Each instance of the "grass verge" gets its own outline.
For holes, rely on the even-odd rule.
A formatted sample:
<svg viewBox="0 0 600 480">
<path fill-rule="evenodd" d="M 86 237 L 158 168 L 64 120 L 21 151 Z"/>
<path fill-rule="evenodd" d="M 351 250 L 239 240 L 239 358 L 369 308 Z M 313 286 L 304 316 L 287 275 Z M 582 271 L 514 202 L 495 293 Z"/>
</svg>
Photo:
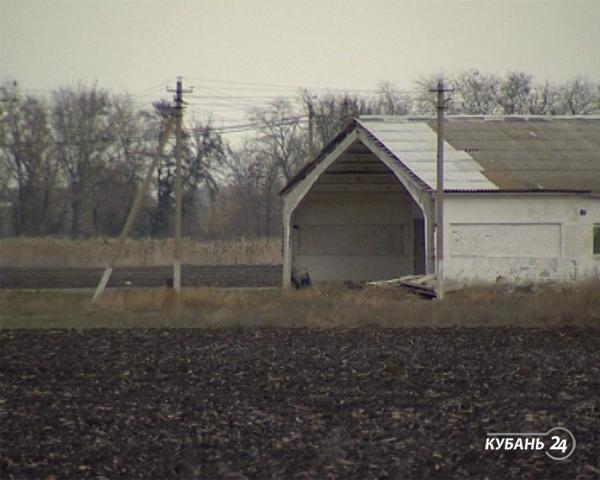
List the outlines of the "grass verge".
<svg viewBox="0 0 600 480">
<path fill-rule="evenodd" d="M 310 327 L 315 328 L 376 326 L 381 327 L 513 326 L 536 327 L 569 326 L 600 327 L 600 281 L 591 281 L 579 284 L 543 286 L 533 291 L 511 291 L 500 287 L 472 288 L 451 294 L 444 301 L 426 300 L 397 288 L 369 287 L 357 290 L 331 285 L 301 290 L 271 289 L 226 289 L 204 288 L 184 289 L 180 303 L 171 289 L 109 289 L 97 304 L 91 305 L 92 290 L 55 291 L 0 291 L 0 329 L 27 328 L 133 328 L 198 327 L 202 328 L 237 327 Z"/>
</svg>

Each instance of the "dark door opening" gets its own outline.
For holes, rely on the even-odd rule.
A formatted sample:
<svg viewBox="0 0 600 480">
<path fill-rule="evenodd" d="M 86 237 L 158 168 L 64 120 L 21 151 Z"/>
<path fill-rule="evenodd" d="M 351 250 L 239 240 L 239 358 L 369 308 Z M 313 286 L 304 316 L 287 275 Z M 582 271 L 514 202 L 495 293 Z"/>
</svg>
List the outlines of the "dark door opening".
<svg viewBox="0 0 600 480">
<path fill-rule="evenodd" d="M 414 266 L 414 274 L 419 275 L 424 275 L 426 272 L 425 241 L 425 228 L 424 219 L 421 218 L 413 219 L 413 225 L 414 239 L 413 244 Z"/>
</svg>

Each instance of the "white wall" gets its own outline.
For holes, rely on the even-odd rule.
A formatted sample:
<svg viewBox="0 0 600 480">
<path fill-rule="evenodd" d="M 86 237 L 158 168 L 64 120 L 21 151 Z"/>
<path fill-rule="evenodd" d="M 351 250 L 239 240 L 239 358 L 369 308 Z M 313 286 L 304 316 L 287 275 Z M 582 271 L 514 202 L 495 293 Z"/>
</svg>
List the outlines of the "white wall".
<svg viewBox="0 0 600 480">
<path fill-rule="evenodd" d="M 409 194 L 400 192 L 399 182 L 396 192 L 387 193 L 353 192 L 309 192 L 292 216 L 292 268 L 296 274 L 308 273 L 313 281 L 346 280 L 358 281 L 390 278 L 412 273 L 414 268 L 413 233 L 413 218 L 423 217 Z"/>
<path fill-rule="evenodd" d="M 600 256 L 592 253 L 592 232 L 594 223 L 600 223 L 600 197 L 570 194 L 447 194 L 445 202 L 445 278 L 471 282 L 494 282 L 498 280 L 515 281 L 577 280 L 589 277 L 600 277 Z M 586 214 L 582 215 L 580 210 L 585 210 Z"/>
</svg>

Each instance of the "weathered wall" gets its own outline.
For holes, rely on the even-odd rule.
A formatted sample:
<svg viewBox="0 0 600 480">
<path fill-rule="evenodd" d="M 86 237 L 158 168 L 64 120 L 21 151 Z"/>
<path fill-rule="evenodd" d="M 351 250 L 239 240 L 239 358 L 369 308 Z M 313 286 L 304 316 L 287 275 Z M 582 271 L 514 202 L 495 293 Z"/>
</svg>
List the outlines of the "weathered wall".
<svg viewBox="0 0 600 480">
<path fill-rule="evenodd" d="M 600 256 L 592 253 L 593 223 L 600 223 L 600 198 L 581 195 L 551 194 L 450 194 L 445 198 L 445 277 L 468 282 L 521 281 L 577 280 L 589 277 L 600 277 Z"/>
<path fill-rule="evenodd" d="M 422 211 L 392 169 L 398 165 L 383 161 L 369 149 L 355 133 L 312 172 L 292 191 L 287 194 L 284 200 L 284 250 L 283 283 L 288 286 L 291 276 L 300 277 L 307 273 L 313 281 L 335 281 L 344 280 L 359 281 L 390 278 L 415 272 L 414 218 L 423 218 Z M 418 243 L 422 269 L 425 270 L 426 244 L 423 233 Z"/>
<path fill-rule="evenodd" d="M 310 192 L 296 210 L 292 218 L 292 230 L 293 270 L 298 274 L 307 272 L 314 281 L 335 280 L 350 280 L 355 281 L 390 278 L 412 273 L 414 269 L 413 218 L 421 217 L 420 211 L 408 194 L 399 191 L 394 193 L 342 192 Z"/>
</svg>

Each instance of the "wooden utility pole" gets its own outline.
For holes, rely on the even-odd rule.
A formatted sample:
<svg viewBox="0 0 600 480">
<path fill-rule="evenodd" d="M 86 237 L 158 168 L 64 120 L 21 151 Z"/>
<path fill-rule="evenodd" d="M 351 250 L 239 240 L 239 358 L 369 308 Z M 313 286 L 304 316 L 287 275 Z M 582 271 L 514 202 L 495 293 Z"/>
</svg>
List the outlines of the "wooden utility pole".
<svg viewBox="0 0 600 480">
<path fill-rule="evenodd" d="M 172 129 L 175 118 L 173 114 L 169 119 L 162 133 L 153 161 L 148 170 L 145 176 L 141 187 L 138 192 L 127 218 L 118 241 L 114 254 L 109 265 L 105 270 L 95 292 L 92 302 L 95 303 L 103 293 L 120 255 L 124 241 L 128 237 L 134 222 L 138 214 L 153 174 L 157 166 L 167 141 Z"/>
<path fill-rule="evenodd" d="M 441 301 L 444 297 L 444 111 L 446 108 L 445 92 L 453 90 L 446 90 L 444 87 L 443 79 L 440 79 L 436 89 L 430 90 L 432 92 L 437 92 L 437 174 L 436 197 L 436 250 L 435 261 L 436 283 L 436 298 Z"/>
<path fill-rule="evenodd" d="M 191 93 L 192 90 L 184 90 L 182 77 L 178 76 L 177 81 L 174 100 L 175 104 L 176 134 L 176 184 L 175 229 L 173 271 L 173 285 L 177 294 L 181 294 L 181 247 L 182 225 L 182 178 L 181 155 L 181 138 L 183 111 L 183 93 Z M 171 88 L 167 91 L 173 91 Z"/>
</svg>

